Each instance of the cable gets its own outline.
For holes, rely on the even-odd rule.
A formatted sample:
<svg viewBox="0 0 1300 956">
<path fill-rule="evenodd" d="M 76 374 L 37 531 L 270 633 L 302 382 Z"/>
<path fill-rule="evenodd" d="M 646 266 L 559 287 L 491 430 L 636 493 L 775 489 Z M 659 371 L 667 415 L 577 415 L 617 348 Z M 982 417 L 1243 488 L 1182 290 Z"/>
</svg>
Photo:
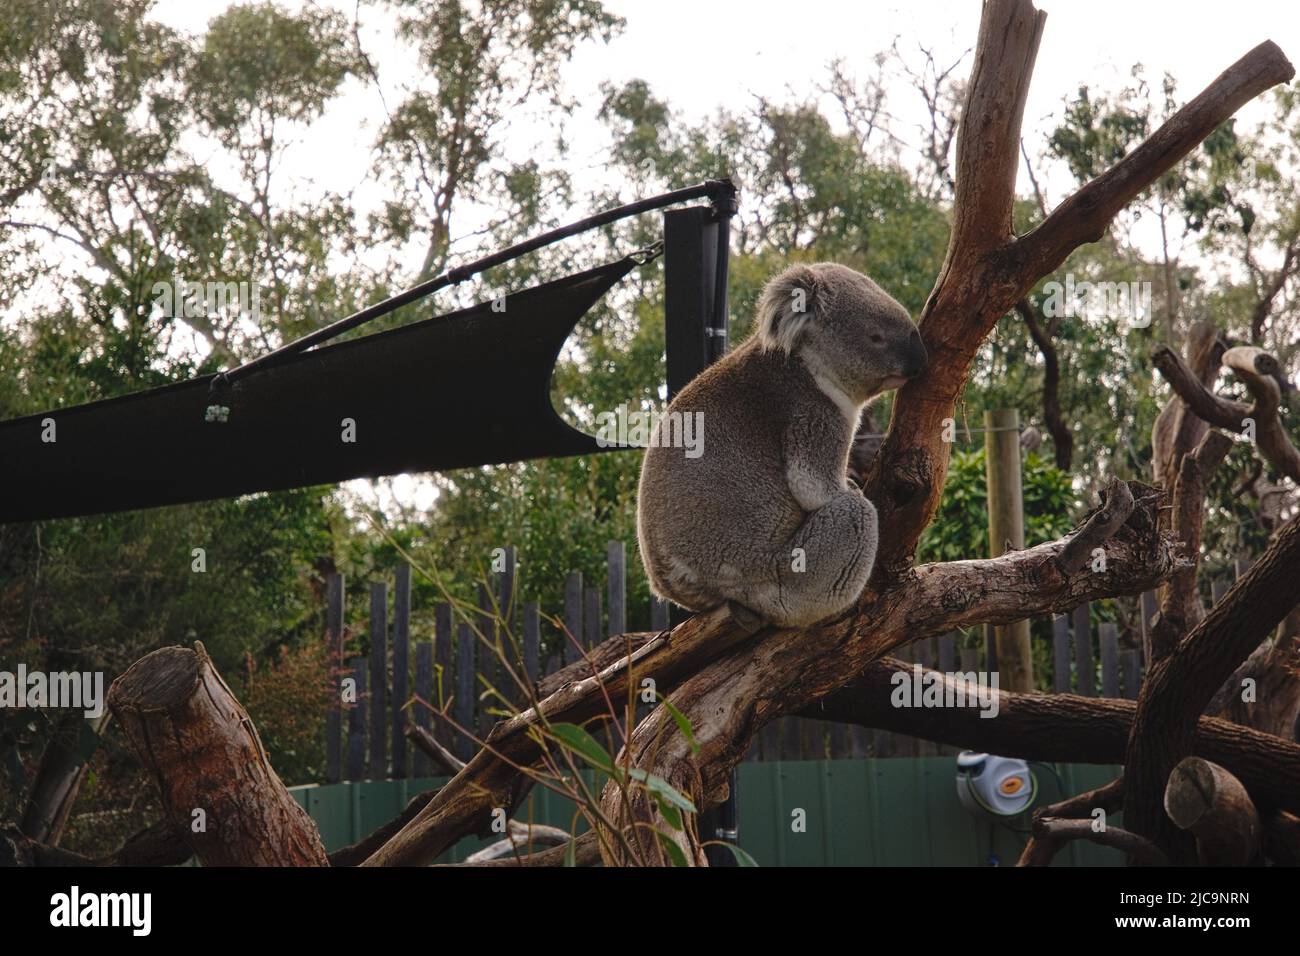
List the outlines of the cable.
<svg viewBox="0 0 1300 956">
<path fill-rule="evenodd" d="M 574 235 L 632 216 L 701 197 L 708 197 L 721 212 L 736 205 L 737 189 L 729 178 L 709 181 L 614 208 L 547 232 L 493 254 L 447 271 L 228 371 L 216 374 L 211 385 L 214 393 L 253 371 L 272 365 L 446 287 L 465 281 L 472 276 Z"/>
</svg>

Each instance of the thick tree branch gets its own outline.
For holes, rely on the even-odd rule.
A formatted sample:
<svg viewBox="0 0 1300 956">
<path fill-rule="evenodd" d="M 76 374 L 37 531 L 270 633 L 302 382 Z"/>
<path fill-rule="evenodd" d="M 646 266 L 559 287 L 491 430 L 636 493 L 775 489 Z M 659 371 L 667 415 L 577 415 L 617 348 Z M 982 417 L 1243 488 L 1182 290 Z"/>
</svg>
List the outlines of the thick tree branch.
<svg viewBox="0 0 1300 956">
<path fill-rule="evenodd" d="M 1092 820 L 1064 819 L 1043 817 L 1035 819 L 1032 832 L 1034 837 L 1045 845 L 1058 847 L 1066 842 L 1082 839 L 1119 850 L 1147 865 L 1169 865 L 1169 859 L 1150 841 L 1125 829 L 1110 825 L 1101 830 L 1094 830 Z"/>
<path fill-rule="evenodd" d="M 996 692 L 997 717 L 985 719 L 977 708 L 896 708 L 890 703 L 896 672 L 911 673 L 912 665 L 892 657 L 870 663 L 852 683 L 799 711 L 801 716 L 842 722 L 915 736 L 939 743 L 1030 760 L 1122 765 L 1137 706 L 1134 701 L 1063 694 L 1018 694 L 1005 691 Z M 1300 745 L 1226 720 L 1203 717 L 1196 722 L 1193 753 L 1226 767 L 1244 784 L 1258 803 L 1300 813 Z M 1063 810 L 1053 815 L 1071 815 Z"/>
<path fill-rule="evenodd" d="M 1175 643 L 1200 622 L 1204 615 L 1204 608 L 1197 585 L 1205 508 L 1204 501 L 1210 478 L 1232 446 L 1232 440 L 1219 431 L 1207 431 L 1191 453 L 1182 455 L 1174 484 L 1173 507 L 1171 512 L 1172 534 L 1182 543 L 1187 560 L 1160 589 L 1160 617 L 1152 626 L 1149 665 L 1162 658 Z"/>
<path fill-rule="evenodd" d="M 1043 18 L 1027 0 L 990 0 L 984 5 L 979 40 L 958 139 L 954 223 L 945 262 L 918 325 L 931 362 L 926 372 L 904 385 L 895 397 L 889 431 L 867 481 L 866 494 L 879 511 L 881 546 L 876 556 L 875 587 L 882 587 L 909 566 L 918 540 L 938 505 L 951 448 L 942 437 L 975 355 L 993 326 L 1040 278 L 1057 268 L 1076 246 L 1098 239 L 1119 209 L 1155 181 L 1254 95 L 1293 76 L 1293 68 L 1275 45 L 1267 42 L 1242 58 L 1117 165 L 1064 202 L 1038 228 L 1019 240 L 1011 236 L 1009 216 L 1022 112 Z"/>
<path fill-rule="evenodd" d="M 1184 388 L 1174 387 L 1175 394 L 1158 415 L 1152 431 L 1152 466 L 1154 483 L 1161 488 L 1171 488 L 1180 456 L 1192 450 L 1208 431 L 1207 419 L 1197 414 L 1183 397 Z M 1176 352 L 1167 348 L 1157 349 L 1152 358 L 1157 368 L 1166 367 L 1186 380 L 1186 390 L 1189 395 L 1198 385 L 1207 390 L 1212 387 L 1218 375 L 1223 354 L 1227 347 L 1216 328 L 1209 323 L 1199 322 L 1193 325 L 1188 337 L 1187 348 L 1191 368 L 1184 365 Z"/>
<path fill-rule="evenodd" d="M 1243 380 L 1256 400 L 1251 406 L 1215 394 L 1189 370 L 1176 353 L 1166 347 L 1159 347 L 1153 354 L 1153 364 L 1160 370 L 1179 398 L 1203 421 L 1235 433 L 1244 432 L 1249 421 L 1254 423 L 1255 442 L 1262 456 L 1278 470 L 1300 485 L 1300 455 L 1281 423 L 1280 414 L 1281 390 L 1277 380 L 1277 361 L 1272 355 L 1254 347 L 1236 347 L 1223 352 L 1222 362 Z"/>
<path fill-rule="evenodd" d="M 1224 866 L 1242 866 L 1257 863 L 1261 847 L 1261 826 L 1258 813 L 1245 787 L 1224 767 L 1198 757 L 1188 757 L 1181 761 L 1170 774 L 1164 793 L 1164 806 L 1169 819 L 1178 827 L 1189 832 L 1195 837 L 1199 862 L 1203 865 Z"/>
<path fill-rule="evenodd" d="M 1093 552 L 1111 538 L 1127 520 L 1134 507 L 1134 499 L 1127 484 L 1114 478 L 1103 495 L 1103 506 L 1091 515 L 1080 529 L 1067 541 L 1060 555 L 1060 565 L 1063 572 L 1069 575 L 1078 571 L 1093 560 Z"/>
<path fill-rule="evenodd" d="M 736 648 L 690 677 L 668 698 L 692 723 L 700 749 L 693 753 L 666 709 L 658 708 L 636 728 L 629 745 L 633 765 L 661 776 L 696 799 L 724 788 L 730 769 L 743 757 L 753 733 L 775 717 L 799 711 L 838 688 L 877 657 L 902 644 L 977 623 L 1003 623 L 1074 608 L 1094 594 L 1139 593 L 1173 571 L 1176 548 L 1154 530 L 1158 498 L 1141 485 L 1128 523 L 1106 545 L 1106 569 L 1063 574 L 1058 561 L 1069 539 L 989 559 L 920 566 L 846 619 L 800 631 L 765 632 L 759 640 Z M 637 822 L 659 827 L 658 811 L 650 798 L 637 795 L 631 810 Z M 602 804 L 609 818 L 630 824 L 619 793 L 607 787 Z M 651 832 L 643 828 L 642 852 L 651 860 L 663 852 Z M 687 860 L 699 858 L 692 833 L 678 834 Z"/>
<path fill-rule="evenodd" d="M 1294 519 L 1277 534 L 1257 562 L 1209 612 L 1200 624 L 1151 668 L 1142 687 L 1136 717 L 1130 732 L 1125 762 L 1127 783 L 1125 810 L 1125 825 L 1140 835 L 1149 836 L 1177 858 L 1183 842 L 1163 813 L 1161 794 L 1176 763 L 1193 753 L 1198 718 L 1222 684 L 1300 600 L 1295 584 L 1300 568 L 1300 519 Z"/>
</svg>

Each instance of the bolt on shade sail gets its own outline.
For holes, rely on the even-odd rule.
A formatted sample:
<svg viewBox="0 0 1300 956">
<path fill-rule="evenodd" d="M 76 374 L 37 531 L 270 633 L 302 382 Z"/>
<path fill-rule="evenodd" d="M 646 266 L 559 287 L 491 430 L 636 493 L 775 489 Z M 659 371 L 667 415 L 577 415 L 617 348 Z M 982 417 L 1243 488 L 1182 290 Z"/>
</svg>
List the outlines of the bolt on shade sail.
<svg viewBox="0 0 1300 956">
<path fill-rule="evenodd" d="M 377 334 L 297 354 L 235 380 L 221 401 L 230 408 L 228 421 L 205 421 L 214 375 L 108 400 L 0 422 L 0 523 L 67 517 L 182 503 L 409 472 L 424 472 L 602 451 L 595 438 L 565 424 L 550 404 L 550 382 L 559 352 L 578 320 L 639 262 L 628 258 L 506 296 L 502 312 L 487 303 Z M 349 419 L 355 441 L 343 440 Z"/>
</svg>

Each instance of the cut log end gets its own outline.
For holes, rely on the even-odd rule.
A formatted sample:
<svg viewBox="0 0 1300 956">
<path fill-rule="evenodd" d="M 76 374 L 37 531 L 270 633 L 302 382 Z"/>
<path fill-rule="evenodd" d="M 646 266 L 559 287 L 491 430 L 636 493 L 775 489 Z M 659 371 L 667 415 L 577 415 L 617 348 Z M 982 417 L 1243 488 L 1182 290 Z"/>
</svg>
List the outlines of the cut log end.
<svg viewBox="0 0 1300 956">
<path fill-rule="evenodd" d="M 201 665 L 206 656 L 201 644 L 196 642 L 196 650 L 178 646 L 163 647 L 152 652 L 135 663 L 111 685 L 109 697 L 114 709 L 133 711 L 155 710 L 164 711 L 176 709 L 190 700 L 199 684 Z"/>
</svg>

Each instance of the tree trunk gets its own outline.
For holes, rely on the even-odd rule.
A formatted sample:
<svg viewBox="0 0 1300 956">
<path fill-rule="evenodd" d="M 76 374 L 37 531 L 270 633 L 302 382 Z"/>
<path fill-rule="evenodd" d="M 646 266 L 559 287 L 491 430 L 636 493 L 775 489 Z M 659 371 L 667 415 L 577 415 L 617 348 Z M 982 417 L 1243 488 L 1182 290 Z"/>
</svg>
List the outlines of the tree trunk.
<svg viewBox="0 0 1300 956">
<path fill-rule="evenodd" d="M 294 801 L 270 765 L 253 723 L 213 666 L 201 642 L 192 650 L 176 646 L 160 648 L 138 661 L 110 686 L 108 705 L 124 731 L 134 753 L 157 783 L 168 824 L 183 835 L 204 866 L 327 866 L 328 861 L 315 824 L 305 810 Z"/>
</svg>

